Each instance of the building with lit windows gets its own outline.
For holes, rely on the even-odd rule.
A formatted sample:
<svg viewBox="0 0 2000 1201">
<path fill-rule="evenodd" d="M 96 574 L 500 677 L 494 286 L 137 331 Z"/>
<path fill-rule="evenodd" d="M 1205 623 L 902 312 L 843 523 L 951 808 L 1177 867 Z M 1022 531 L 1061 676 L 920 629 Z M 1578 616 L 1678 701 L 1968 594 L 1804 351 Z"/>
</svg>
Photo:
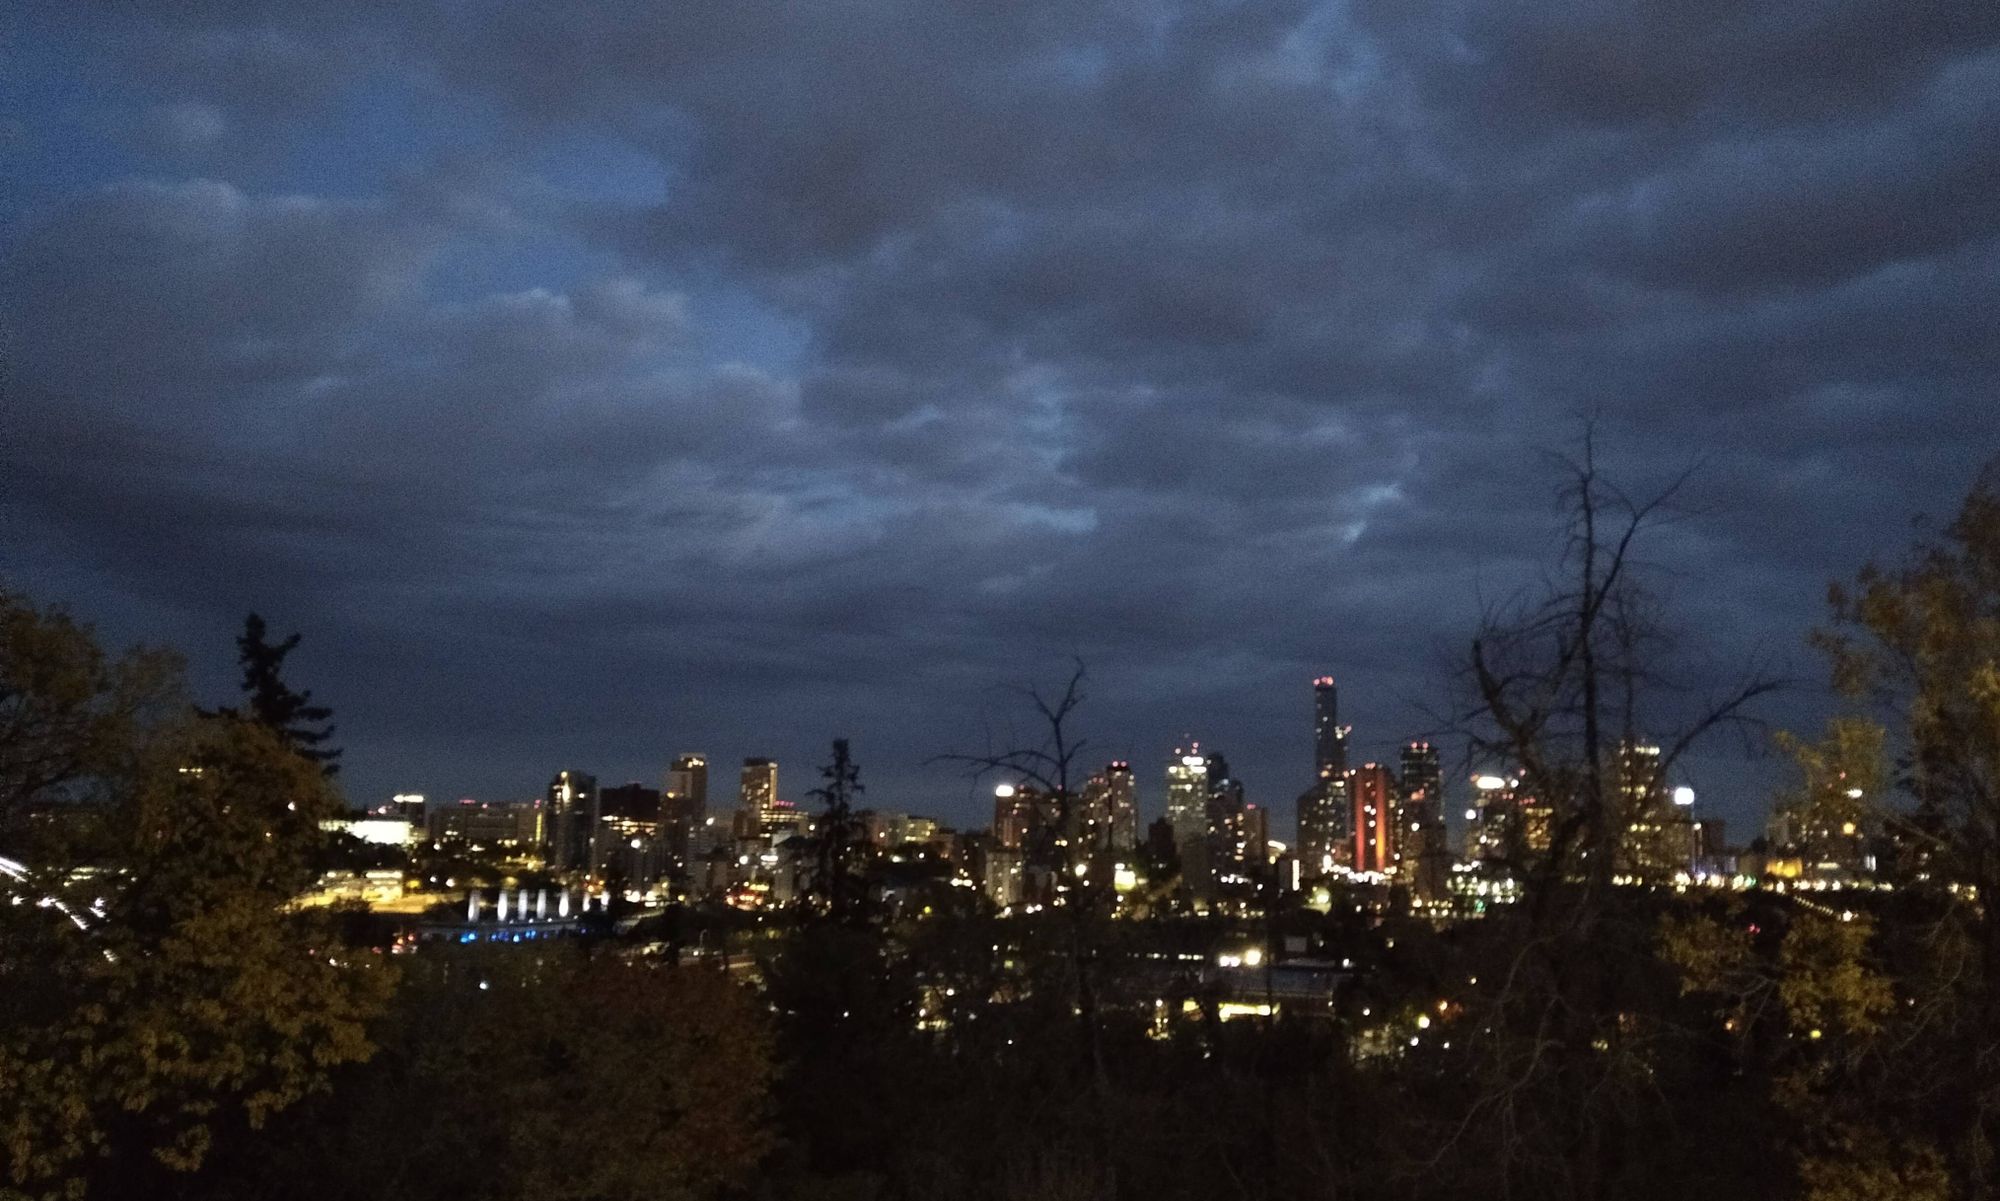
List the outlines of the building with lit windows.
<svg viewBox="0 0 2000 1201">
<path fill-rule="evenodd" d="M 981 891 L 992 904 L 1003 909 L 1019 905 L 1023 900 L 1025 889 L 1024 858 L 1019 850 L 995 846 L 986 849 L 981 859 Z"/>
<path fill-rule="evenodd" d="M 426 820 L 426 837 L 433 842 L 516 852 L 524 856 L 544 853 L 547 836 L 544 803 L 540 800 L 514 803 L 488 803 L 464 799 L 454 804 L 433 806 Z"/>
<path fill-rule="evenodd" d="M 1351 799 L 1346 771 L 1346 743 L 1349 731 L 1338 722 L 1338 691 L 1332 676 L 1323 676 L 1314 680 L 1314 748 L 1315 782 L 1298 798 L 1296 853 L 1301 881 L 1312 882 L 1351 864 Z"/>
<path fill-rule="evenodd" d="M 1119 759 L 1108 764 L 1104 773 L 1108 797 L 1111 850 L 1130 851 L 1137 847 L 1139 840 L 1138 805 L 1135 779 L 1129 763 Z"/>
<path fill-rule="evenodd" d="M 403 793 L 394 795 L 389 802 L 370 808 L 367 812 L 369 816 L 405 820 L 415 829 L 423 829 L 426 818 L 426 798 L 423 794 Z"/>
<path fill-rule="evenodd" d="M 1036 791 L 1026 785 L 1003 782 L 995 786 L 992 831 L 995 843 L 1002 849 L 1020 852 L 1027 848 L 1034 834 L 1038 807 Z"/>
<path fill-rule="evenodd" d="M 697 836 L 707 817 L 708 787 L 706 758 L 699 754 L 682 754 L 675 758 L 666 771 L 661 792 L 660 815 L 660 835 L 665 876 L 683 888 L 693 881 Z"/>
<path fill-rule="evenodd" d="M 765 813 L 778 801 L 778 765 L 773 759 L 752 757 L 744 759 L 740 774 L 737 816 L 737 838 L 753 839 L 762 837 Z"/>
<path fill-rule="evenodd" d="M 708 803 L 708 770 L 705 756 L 700 754 L 682 754 L 675 757 L 667 770 L 663 784 L 663 792 L 688 803 L 695 812 L 705 811 Z"/>
<path fill-rule="evenodd" d="M 1446 895 L 1451 862 L 1446 830 L 1447 804 L 1444 794 L 1440 757 L 1437 748 L 1428 742 L 1414 741 L 1402 747 L 1397 836 L 1398 876 L 1408 883 L 1418 901 L 1442 900 Z"/>
<path fill-rule="evenodd" d="M 1356 872 L 1389 873 L 1396 867 L 1396 784 L 1387 767 L 1370 762 L 1348 772 L 1352 809 L 1352 869 Z"/>
<path fill-rule="evenodd" d="M 1664 780 L 1660 747 L 1627 737 L 1618 744 L 1613 775 L 1614 795 L 1620 835 L 1615 870 L 1618 874 L 1647 882 L 1666 882 L 1689 866 L 1687 822 L 1672 803 Z"/>
<path fill-rule="evenodd" d="M 589 872 L 596 862 L 596 842 L 601 816 L 596 778 L 590 774 L 573 770 L 562 770 L 553 778 L 546 793 L 547 837 L 546 864 L 554 872 Z"/>
<path fill-rule="evenodd" d="M 1138 842 L 1136 790 L 1129 762 L 1113 761 L 1102 771 L 1092 775 L 1081 790 L 1072 814 L 1072 842 L 1081 849 L 1090 852 L 1109 850 L 1130 851 Z"/>
<path fill-rule="evenodd" d="M 647 891 L 667 873 L 661 832 L 662 793 L 638 782 L 599 789 L 599 825 L 594 832 L 592 874 L 602 879 L 615 881 L 632 890 Z"/>
<path fill-rule="evenodd" d="M 758 834 L 766 846 L 773 847 L 789 839 L 808 837 L 813 833 L 816 824 L 810 812 L 789 801 L 774 800 L 762 810 Z"/>
<path fill-rule="evenodd" d="M 1207 869 L 1205 901 L 1229 900 L 1241 903 L 1253 898 L 1267 862 L 1268 825 L 1262 820 L 1262 811 L 1246 803 L 1244 784 L 1233 776 L 1222 754 L 1207 755 L 1208 793 L 1206 813 L 1205 850 Z"/>
<path fill-rule="evenodd" d="M 1174 831 L 1177 845 L 1183 845 L 1200 839 L 1205 832 L 1209 779 L 1208 758 L 1200 752 L 1199 743 L 1191 741 L 1184 746 L 1175 748 L 1166 764 L 1166 817 Z"/>
<path fill-rule="evenodd" d="M 1313 681 L 1315 712 L 1315 772 L 1322 779 L 1340 776 L 1347 768 L 1346 743 L 1350 730 L 1338 723 L 1338 689 L 1332 676 L 1320 676 Z"/>
<path fill-rule="evenodd" d="M 1466 811 L 1466 858 L 1475 861 L 1502 861 L 1517 855 L 1521 824 L 1516 794 L 1519 782 L 1513 778 L 1486 773 L 1472 776 L 1470 803 Z"/>
<path fill-rule="evenodd" d="M 1209 765 L 1197 742 L 1190 741 L 1184 746 L 1175 748 L 1166 765 L 1166 817 L 1173 831 L 1176 849 L 1180 860 L 1183 881 L 1197 897 L 1206 896 L 1210 871 L 1208 848 Z"/>
</svg>

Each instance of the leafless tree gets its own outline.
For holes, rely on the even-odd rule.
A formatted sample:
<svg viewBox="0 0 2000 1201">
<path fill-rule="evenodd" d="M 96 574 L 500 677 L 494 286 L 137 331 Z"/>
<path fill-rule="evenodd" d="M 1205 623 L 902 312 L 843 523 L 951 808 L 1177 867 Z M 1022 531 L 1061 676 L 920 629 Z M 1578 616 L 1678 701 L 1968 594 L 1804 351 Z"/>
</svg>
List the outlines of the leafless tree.
<svg viewBox="0 0 2000 1201">
<path fill-rule="evenodd" d="M 1067 875 L 1068 863 L 1057 863 L 1050 840 L 1073 828 L 1072 818 L 1077 801 L 1078 767 L 1089 741 L 1077 735 L 1073 720 L 1086 698 L 1087 670 L 1082 658 L 1074 658 L 1068 679 L 1055 691 L 1031 684 L 1009 690 L 1031 706 L 1039 733 L 1007 744 L 989 746 L 981 752 L 949 752 L 931 760 L 958 766 L 975 782 L 998 774 L 1029 785 L 1039 794 L 1037 803 L 1046 806 L 1045 818 L 1032 824 L 1037 842 L 1029 851 L 1060 868 L 1070 887 L 1066 898 L 1068 981 L 1094 1088 L 1101 1100 L 1109 1088 L 1100 1023 L 1096 966 L 1098 922 L 1105 892 L 1101 880 Z"/>
<path fill-rule="evenodd" d="M 1524 888 L 1523 904 L 1496 920 L 1508 931 L 1509 960 L 1476 1001 L 1481 1029 L 1478 1086 L 1464 1118 L 1442 1141 L 1447 1155 L 1467 1131 L 1478 1128 L 1499 1143 L 1485 1152 L 1500 1169 L 1500 1194 L 1602 1199 L 1618 1193 L 1617 1165 L 1648 1100 L 1647 1032 L 1627 1020 L 1622 1000 L 1651 934 L 1634 923 L 1632 890 L 1614 890 L 1633 796 L 1653 794 L 1693 746 L 1722 731 L 1753 727 L 1752 704 L 1781 683 L 1754 664 L 1742 678 L 1715 690 L 1693 690 L 1673 676 L 1674 642 L 1641 578 L 1644 535 L 1681 515 L 1676 503 L 1689 478 L 1686 472 L 1652 495 L 1634 497 L 1603 476 L 1593 430 L 1586 428 L 1579 456 L 1559 456 L 1568 529 L 1561 565 L 1536 592 L 1487 610 L 1463 667 L 1458 725 L 1475 756 L 1516 777 L 1547 818 L 1533 839 L 1517 839 L 1503 863 Z M 1644 732 L 1659 738 L 1645 777 L 1633 780 L 1630 748 Z"/>
</svg>

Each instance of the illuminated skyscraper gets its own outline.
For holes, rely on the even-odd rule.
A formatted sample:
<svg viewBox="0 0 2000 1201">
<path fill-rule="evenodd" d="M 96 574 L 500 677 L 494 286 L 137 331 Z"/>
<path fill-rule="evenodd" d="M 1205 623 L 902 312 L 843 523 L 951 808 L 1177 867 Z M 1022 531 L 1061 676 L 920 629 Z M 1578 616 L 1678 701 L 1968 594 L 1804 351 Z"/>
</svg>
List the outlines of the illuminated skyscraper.
<svg viewBox="0 0 2000 1201">
<path fill-rule="evenodd" d="M 1033 790 L 1023 785 L 1003 783 L 995 785 L 993 831 L 995 844 L 1002 849 L 1020 853 L 1027 848 L 1033 834 L 1036 800 Z"/>
<path fill-rule="evenodd" d="M 774 760 L 754 757 L 745 759 L 741 768 L 737 820 L 737 836 L 743 840 L 763 837 L 766 816 L 778 801 L 778 766 Z"/>
<path fill-rule="evenodd" d="M 1396 865 L 1396 824 L 1395 783 L 1387 768 L 1375 763 L 1368 763 L 1348 772 L 1352 806 L 1352 868 L 1358 872 L 1386 873 Z"/>
<path fill-rule="evenodd" d="M 572 770 L 557 772 L 548 789 L 546 803 L 548 848 L 546 860 L 549 867 L 556 872 L 588 871 L 597 860 L 595 844 L 601 815 L 596 779 L 589 774 Z"/>
<path fill-rule="evenodd" d="M 1518 854 L 1521 823 L 1516 794 L 1518 780 L 1491 774 L 1473 776 L 1471 804 L 1466 811 L 1466 858 L 1483 861 L 1501 861 Z"/>
<path fill-rule="evenodd" d="M 1347 864 L 1351 857 L 1351 811 L 1349 785 L 1346 775 L 1346 741 L 1349 730 L 1338 723 L 1338 693 L 1331 676 L 1314 679 L 1314 743 L 1315 781 L 1297 800 L 1297 856 L 1302 880 L 1313 881 Z"/>
<path fill-rule="evenodd" d="M 1338 779 L 1347 768 L 1346 741 L 1350 730 L 1338 723 L 1338 689 L 1332 676 L 1320 676 L 1313 681 L 1315 706 L 1315 757 L 1316 773 L 1320 779 Z"/>
<path fill-rule="evenodd" d="M 1437 749 L 1428 742 L 1414 741 L 1405 745 L 1401 755 L 1400 803 L 1398 812 L 1397 849 L 1400 876 L 1407 881 L 1420 901 L 1444 897 L 1449 879 L 1449 850 L 1446 835 L 1446 805 L 1440 759 Z"/>
<path fill-rule="evenodd" d="M 665 873 L 671 880 L 683 885 L 690 883 L 697 830 L 707 820 L 707 768 L 705 756 L 698 754 L 682 754 L 674 759 L 665 773 L 661 798 L 660 831 Z"/>
<path fill-rule="evenodd" d="M 1166 766 L 1166 816 L 1174 831 L 1176 844 L 1185 856 L 1189 845 L 1202 839 L 1206 833 L 1209 784 L 1208 760 L 1200 751 L 1198 742 L 1191 742 L 1185 747 L 1176 747 Z"/>
<path fill-rule="evenodd" d="M 1441 807 L 1444 803 L 1443 782 L 1439 752 L 1431 743 L 1414 740 L 1403 747 L 1401 755 L 1401 787 L 1404 798 L 1421 795 L 1428 804 Z"/>
<path fill-rule="evenodd" d="M 1123 761 L 1114 761 L 1088 779 L 1072 804 L 1067 838 L 1073 851 L 1089 854 L 1109 850 L 1131 850 L 1137 843 L 1136 792 L 1129 764 Z"/>
<path fill-rule="evenodd" d="M 1211 871 L 1208 834 L 1209 784 L 1209 764 L 1198 743 L 1191 741 L 1185 746 L 1175 748 L 1166 766 L 1166 816 L 1173 830 L 1176 849 L 1180 859 L 1182 882 L 1195 897 L 1206 899 L 1210 892 Z"/>
<path fill-rule="evenodd" d="M 708 771 L 705 756 L 700 754 L 682 754 L 675 758 L 667 770 L 662 791 L 684 804 L 694 813 L 706 811 L 708 800 Z"/>
<path fill-rule="evenodd" d="M 1251 807 L 1246 804 L 1244 784 L 1232 775 L 1223 755 L 1207 755 L 1208 797 L 1206 812 L 1206 847 L 1211 900 L 1231 895 L 1246 897 L 1256 884 L 1263 864 L 1264 840 L 1253 841 L 1249 828 Z"/>
<path fill-rule="evenodd" d="M 1671 802 L 1662 771 L 1660 747 L 1628 737 L 1619 742 L 1614 772 L 1615 804 L 1621 834 L 1615 868 L 1620 873 L 1659 883 L 1670 879 L 1675 871 L 1687 868 L 1687 834 Z"/>
<path fill-rule="evenodd" d="M 1136 784 L 1130 765 L 1124 761 L 1112 761 L 1104 772 L 1108 794 L 1111 850 L 1130 851 L 1138 845 L 1138 829 Z"/>
</svg>

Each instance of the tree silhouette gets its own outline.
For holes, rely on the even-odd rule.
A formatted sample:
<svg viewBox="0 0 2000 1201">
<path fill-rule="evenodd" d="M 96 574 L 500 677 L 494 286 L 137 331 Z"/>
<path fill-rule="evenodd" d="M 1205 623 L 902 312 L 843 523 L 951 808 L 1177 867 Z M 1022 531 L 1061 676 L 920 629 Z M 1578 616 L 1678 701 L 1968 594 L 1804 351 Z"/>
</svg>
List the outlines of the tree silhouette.
<svg viewBox="0 0 2000 1201">
<path fill-rule="evenodd" d="M 1597 461 L 1594 431 L 1586 424 L 1580 457 L 1559 459 L 1569 534 L 1562 560 L 1540 591 L 1488 610 L 1461 671 L 1467 702 L 1458 721 L 1476 761 L 1502 766 L 1547 815 L 1545 828 L 1531 837 L 1517 820 L 1506 867 L 1524 888 L 1523 913 L 1495 917 L 1494 934 L 1514 939 L 1510 960 L 1475 1003 L 1488 1035 L 1478 1043 L 1471 1078 L 1478 1086 L 1468 1113 L 1442 1140 L 1446 1150 L 1471 1131 L 1498 1140 L 1473 1156 L 1504 1154 L 1507 1192 L 1598 1201 L 1629 1187 L 1636 1133 L 1658 1105 L 1651 1046 L 1659 1040 L 1630 1018 L 1651 962 L 1653 909 L 1616 884 L 1618 865 L 1637 811 L 1621 780 L 1623 752 L 1645 730 L 1660 737 L 1657 761 L 1634 791 L 1651 795 L 1693 745 L 1725 729 L 1755 726 L 1748 710 L 1779 683 L 1751 664 L 1745 676 L 1703 696 L 1674 681 L 1674 645 L 1640 576 L 1640 548 L 1648 532 L 1669 519 L 1686 474 L 1649 498 L 1633 498 L 1606 478 Z"/>
<path fill-rule="evenodd" d="M 859 768 L 851 759 L 848 739 L 837 738 L 832 741 L 832 761 L 822 767 L 823 785 L 808 794 L 823 803 L 819 835 L 817 869 L 810 892 L 829 918 L 840 924 L 860 919 L 864 907 L 858 861 L 863 836 L 851 802 L 865 789 L 859 780 Z"/>
<path fill-rule="evenodd" d="M 169 1174 L 196 1172 L 216 1141 L 240 1137 L 330 1084 L 338 1068 L 367 1059 L 373 1049 L 369 1028 L 387 1000 L 394 972 L 373 956 L 346 954 L 329 913 L 292 904 L 317 876 L 323 822 L 340 812 L 340 800 L 319 767 L 258 722 L 194 712 L 171 655 L 138 649 L 114 662 L 103 655 L 90 628 L 0 593 L 0 626 L 9 636 L 0 664 L 0 711 L 17 718 L 4 754 L 10 777 L 40 787 L 25 800 L 49 817 L 16 828 L 50 835 L 4 848 L 35 857 L 0 879 L 0 1144 L 0 1197 L 155 1196 Z"/>
<path fill-rule="evenodd" d="M 240 686 L 248 701 L 247 714 L 231 709 L 222 712 L 245 717 L 272 730 L 297 753 L 320 766 L 324 775 L 336 776 L 341 749 L 324 747 L 336 728 L 326 723 L 332 716 L 331 708 L 313 704 L 311 690 L 295 691 L 284 682 L 281 673 L 284 660 L 302 639 L 297 632 L 274 644 L 267 639 L 267 625 L 260 615 L 252 611 L 246 617 L 244 631 L 236 640 L 243 673 Z"/>
</svg>

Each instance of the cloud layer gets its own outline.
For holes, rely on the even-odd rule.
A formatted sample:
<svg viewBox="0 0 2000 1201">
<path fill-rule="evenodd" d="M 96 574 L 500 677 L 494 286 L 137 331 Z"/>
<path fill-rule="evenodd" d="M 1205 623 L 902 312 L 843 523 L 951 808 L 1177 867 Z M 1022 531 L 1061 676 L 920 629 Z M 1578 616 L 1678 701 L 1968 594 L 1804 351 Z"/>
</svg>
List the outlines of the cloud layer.
<svg viewBox="0 0 2000 1201">
<path fill-rule="evenodd" d="M 23 20 L 6 149 L 20 184 L 4 214 L 12 349 L 4 446 L 10 556 L 31 591 L 71 602 L 119 636 L 174 641 L 204 657 L 203 685 L 226 690 L 230 633 L 248 607 L 307 635 L 298 671 L 340 713 L 352 794 L 529 795 L 560 765 L 649 780 L 676 750 L 778 755 L 795 796 L 829 736 L 852 734 L 878 804 L 977 819 L 966 785 L 922 759 L 981 739 L 1011 711 L 994 686 L 1057 677 L 1078 653 L 1097 677 L 1087 722 L 1100 750 L 1154 765 L 1184 730 L 1217 747 L 1284 820 L 1308 772 L 1309 676 L 1333 671 L 1366 754 L 1420 732 L 1482 604 L 1532 583 L 1559 543 L 1546 449 L 1573 442 L 1581 413 L 1598 413 L 1616 470 L 1640 489 L 1698 460 L 1697 515 L 1662 534 L 1651 555 L 1708 663 L 1768 652 L 1815 674 L 1798 647 L 1828 580 L 1902 544 L 1914 513 L 1946 511 L 1995 444 L 2000 346 L 2000 9 L 1863 0 L 1763 4 L 1252 3 L 672 5 L 371 5 L 43 7 Z M 1718 755 L 1695 766 L 1698 787 L 1747 820 L 1763 772 Z M 1798 696 L 1771 716 L 1807 722 L 1817 702 Z"/>
</svg>

